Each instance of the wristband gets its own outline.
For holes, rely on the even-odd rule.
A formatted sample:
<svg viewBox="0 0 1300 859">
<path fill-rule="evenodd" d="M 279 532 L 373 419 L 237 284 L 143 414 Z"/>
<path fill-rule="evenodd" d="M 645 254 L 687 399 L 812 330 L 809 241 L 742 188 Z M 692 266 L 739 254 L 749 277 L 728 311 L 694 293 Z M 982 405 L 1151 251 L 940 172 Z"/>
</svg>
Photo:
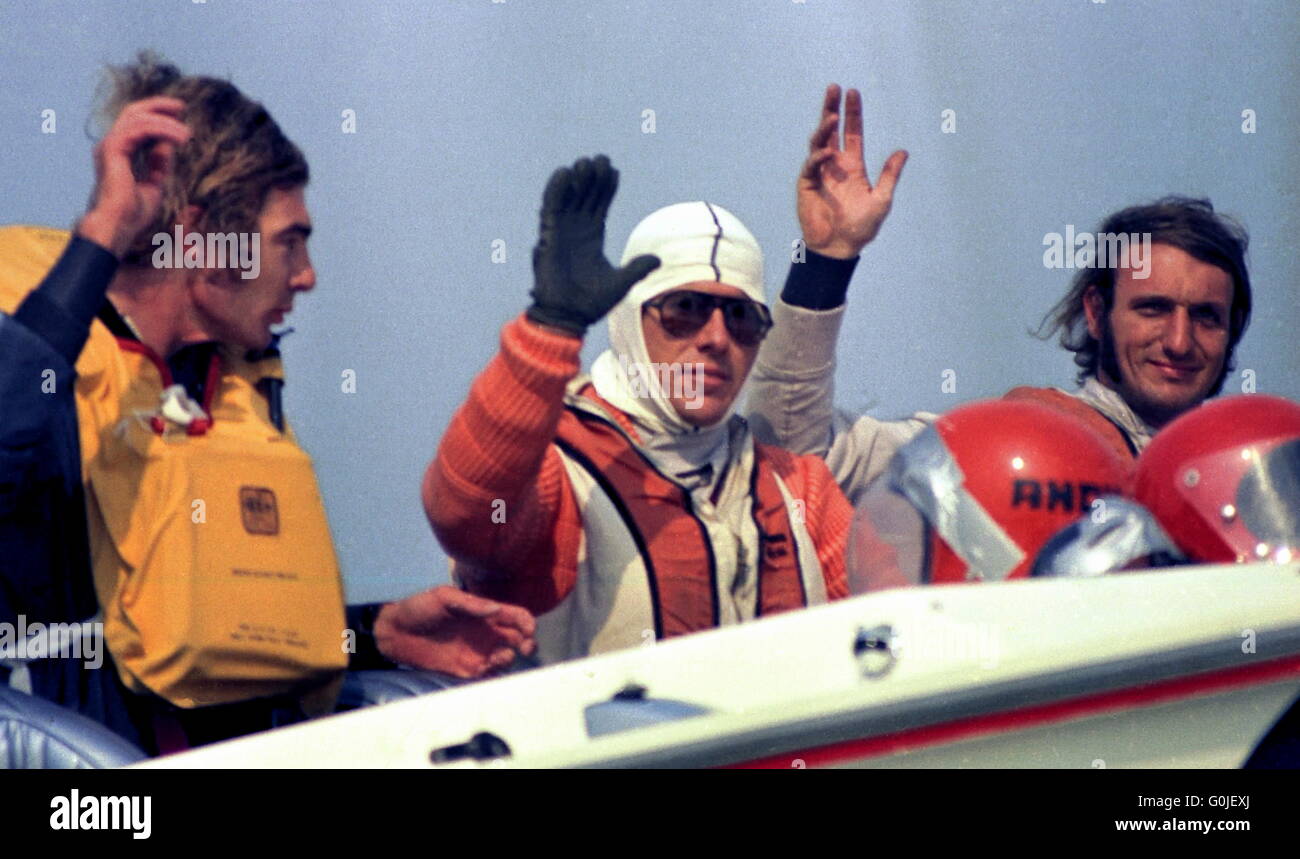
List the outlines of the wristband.
<svg viewBox="0 0 1300 859">
<path fill-rule="evenodd" d="M 825 256 L 806 248 L 805 262 L 793 262 L 780 298 L 787 304 L 811 310 L 829 310 L 844 304 L 848 287 L 859 257 L 845 260 Z"/>
</svg>

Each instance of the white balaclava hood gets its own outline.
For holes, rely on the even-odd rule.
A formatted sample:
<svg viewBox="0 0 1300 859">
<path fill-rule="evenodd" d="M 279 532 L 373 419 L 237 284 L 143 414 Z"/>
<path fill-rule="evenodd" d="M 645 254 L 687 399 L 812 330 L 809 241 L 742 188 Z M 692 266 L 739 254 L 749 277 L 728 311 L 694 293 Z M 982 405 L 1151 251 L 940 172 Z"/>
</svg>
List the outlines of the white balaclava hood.
<svg viewBox="0 0 1300 859">
<path fill-rule="evenodd" d="M 599 356 L 592 368 L 592 380 L 600 396 L 628 414 L 651 433 L 646 445 L 681 458 L 698 467 L 714 459 L 727 437 L 727 425 L 740 399 L 739 395 L 721 420 L 707 427 L 696 427 L 683 420 L 657 385 L 639 386 L 635 394 L 626 368 L 650 366 L 642 325 L 642 305 L 647 301 L 688 283 L 713 280 L 739 289 L 754 301 L 764 303 L 762 251 L 753 235 L 734 215 L 717 205 L 700 201 L 674 204 L 654 212 L 639 223 L 630 236 L 620 264 L 647 253 L 659 257 L 662 264 L 634 286 L 608 316 L 611 349 Z M 671 438 L 654 438 L 665 433 Z"/>
</svg>

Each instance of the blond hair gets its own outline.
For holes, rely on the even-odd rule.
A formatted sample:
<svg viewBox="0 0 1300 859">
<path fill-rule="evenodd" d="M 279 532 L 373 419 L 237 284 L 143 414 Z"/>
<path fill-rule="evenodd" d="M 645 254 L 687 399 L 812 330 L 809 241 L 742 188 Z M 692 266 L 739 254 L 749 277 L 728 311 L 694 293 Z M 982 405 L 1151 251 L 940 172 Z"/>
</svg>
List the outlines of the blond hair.
<svg viewBox="0 0 1300 859">
<path fill-rule="evenodd" d="M 155 221 L 138 235 L 123 259 L 129 263 L 143 263 L 151 251 L 150 237 L 159 232 L 170 232 L 188 206 L 198 206 L 202 211 L 198 224 L 189 227 L 202 232 L 254 232 L 267 194 L 272 189 L 290 189 L 307 184 L 309 177 L 307 162 L 298 147 L 289 140 L 262 105 L 250 99 L 228 81 L 209 77 L 182 75 L 178 68 L 150 52 L 142 51 L 133 63 L 107 69 L 106 90 L 99 113 L 105 128 L 109 127 L 124 107 L 135 101 L 155 96 L 170 96 L 186 102 L 180 118 L 192 130 L 192 138 L 176 152 L 174 169 L 165 187 L 161 209 Z M 137 172 L 148 154 L 144 149 L 137 153 Z"/>
</svg>

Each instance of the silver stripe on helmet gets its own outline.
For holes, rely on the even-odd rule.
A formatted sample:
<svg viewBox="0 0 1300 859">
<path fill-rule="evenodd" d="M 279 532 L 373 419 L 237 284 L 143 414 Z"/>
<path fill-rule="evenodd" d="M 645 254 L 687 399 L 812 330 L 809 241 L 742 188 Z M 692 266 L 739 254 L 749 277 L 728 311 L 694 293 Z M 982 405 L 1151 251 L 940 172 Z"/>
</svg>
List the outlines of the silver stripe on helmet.
<svg viewBox="0 0 1300 859">
<path fill-rule="evenodd" d="M 1026 557 L 1025 553 L 964 487 L 964 474 L 932 424 L 896 453 L 890 464 L 890 486 L 909 499 L 946 543 L 968 566 L 967 578 L 999 581 L 1005 579 Z"/>
<path fill-rule="evenodd" d="M 1043 577 L 1091 577 L 1121 570 L 1136 559 L 1150 557 L 1158 566 L 1185 561 L 1185 557 L 1149 511 L 1139 503 L 1113 494 L 1099 498 L 1094 510 L 1064 528 L 1045 543 L 1035 560 L 1030 576 Z"/>
</svg>

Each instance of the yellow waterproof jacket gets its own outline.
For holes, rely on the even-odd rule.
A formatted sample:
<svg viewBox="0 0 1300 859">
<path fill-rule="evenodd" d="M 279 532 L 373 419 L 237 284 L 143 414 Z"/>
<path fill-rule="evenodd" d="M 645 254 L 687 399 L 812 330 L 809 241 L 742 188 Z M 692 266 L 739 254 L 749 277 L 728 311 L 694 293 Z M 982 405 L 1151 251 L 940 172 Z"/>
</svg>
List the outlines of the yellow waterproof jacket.
<svg viewBox="0 0 1300 859">
<path fill-rule="evenodd" d="M 271 422 L 259 380 L 283 377 L 279 356 L 250 361 L 242 350 L 219 346 L 209 374 L 204 406 L 211 419 L 188 428 L 161 416 L 161 396 L 172 381 L 166 363 L 140 342 L 118 338 L 98 319 L 77 362 L 76 399 L 93 571 L 108 646 L 125 684 L 138 691 L 149 690 L 182 707 L 196 707 L 289 692 L 302 695 L 309 711 L 326 709 L 347 662 L 341 577 L 311 461 L 287 427 L 282 432 Z M 0 227 L 0 309 L 10 314 L 52 267 L 70 236 L 62 231 L 31 227 Z"/>
</svg>

